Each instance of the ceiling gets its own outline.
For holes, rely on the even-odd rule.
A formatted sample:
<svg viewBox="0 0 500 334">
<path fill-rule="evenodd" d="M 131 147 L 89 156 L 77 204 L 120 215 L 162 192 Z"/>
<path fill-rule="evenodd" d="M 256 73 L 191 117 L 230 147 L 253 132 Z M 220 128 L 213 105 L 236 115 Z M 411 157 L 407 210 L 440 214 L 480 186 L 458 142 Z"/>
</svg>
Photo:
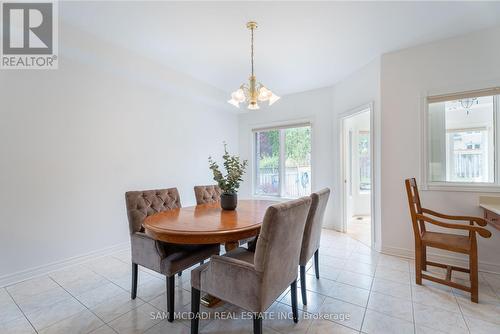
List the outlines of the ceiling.
<svg viewBox="0 0 500 334">
<path fill-rule="evenodd" d="M 383 53 L 462 34 L 500 24 L 500 3 L 488 2 L 249 2 L 115 2 L 70 2 L 60 3 L 59 11 L 62 20 L 118 46 L 127 48 L 164 65 L 193 77 L 228 92 L 235 90 L 247 77 L 250 71 L 249 54 L 249 32 L 245 27 L 246 21 L 255 20 L 260 24 L 255 36 L 255 62 L 257 78 L 276 93 L 282 95 L 328 86 L 336 83 Z"/>
</svg>

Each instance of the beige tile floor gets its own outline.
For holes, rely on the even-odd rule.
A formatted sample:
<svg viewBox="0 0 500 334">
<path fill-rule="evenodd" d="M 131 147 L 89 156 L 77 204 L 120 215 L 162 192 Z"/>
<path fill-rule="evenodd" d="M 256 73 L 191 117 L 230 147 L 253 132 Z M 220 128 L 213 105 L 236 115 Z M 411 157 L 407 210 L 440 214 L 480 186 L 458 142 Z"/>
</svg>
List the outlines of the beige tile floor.
<svg viewBox="0 0 500 334">
<path fill-rule="evenodd" d="M 351 237 L 359 241 L 368 246 L 372 245 L 371 244 L 371 216 L 355 216 L 347 223 L 347 234 Z"/>
<path fill-rule="evenodd" d="M 424 281 L 424 286 L 415 286 L 413 263 L 405 259 L 376 253 L 360 242 L 344 234 L 324 230 L 320 258 L 321 279 L 315 280 L 313 269 L 309 267 L 307 278 L 308 306 L 302 305 L 299 292 L 300 321 L 297 325 L 287 318 L 290 308 L 290 293 L 286 290 L 269 309 L 264 324 L 264 333 L 398 333 L 500 333 L 500 275 L 480 272 L 480 304 L 470 303 L 469 295 L 453 289 Z M 118 253 L 0 289 L 0 333 L 92 333 L 97 334 L 120 333 L 157 333 L 180 334 L 189 333 L 189 320 L 179 318 L 172 324 L 161 318 L 166 309 L 165 282 L 162 276 L 145 269 L 140 270 L 138 298 L 132 302 L 129 296 L 131 274 L 129 250 Z M 201 308 L 205 312 L 210 313 L 210 319 L 200 321 L 201 333 L 252 333 L 252 322 L 243 311 L 229 304 L 225 304 L 214 309 Z M 188 270 L 176 282 L 176 312 L 187 312 L 190 307 L 190 275 Z M 466 277 L 456 277 L 457 281 Z"/>
</svg>

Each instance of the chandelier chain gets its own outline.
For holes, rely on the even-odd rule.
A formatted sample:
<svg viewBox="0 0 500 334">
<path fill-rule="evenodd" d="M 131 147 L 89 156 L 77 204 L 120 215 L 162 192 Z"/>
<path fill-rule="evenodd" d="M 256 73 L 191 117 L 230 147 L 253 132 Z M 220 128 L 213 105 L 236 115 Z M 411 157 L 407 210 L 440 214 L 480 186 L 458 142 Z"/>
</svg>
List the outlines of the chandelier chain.
<svg viewBox="0 0 500 334">
<path fill-rule="evenodd" d="M 251 74 L 253 77 L 254 73 L 254 29 L 252 26 L 251 31 Z"/>
</svg>

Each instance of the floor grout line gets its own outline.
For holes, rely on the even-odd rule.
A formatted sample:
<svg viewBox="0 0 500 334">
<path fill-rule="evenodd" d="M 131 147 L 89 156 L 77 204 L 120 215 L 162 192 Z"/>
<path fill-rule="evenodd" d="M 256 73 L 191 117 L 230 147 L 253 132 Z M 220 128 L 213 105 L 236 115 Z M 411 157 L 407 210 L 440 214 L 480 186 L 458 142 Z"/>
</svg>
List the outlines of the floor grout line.
<svg viewBox="0 0 500 334">
<path fill-rule="evenodd" d="M 461 315 L 467 329 L 470 334 L 470 329 L 464 314 L 461 306 L 453 289 L 452 288 L 451 292 L 455 300 L 458 305 L 460 312 Z"/>
<path fill-rule="evenodd" d="M 365 308 L 363 317 L 360 328 L 360 332 L 361 334 L 362 330 L 364 323 L 366 315 L 368 308 L 368 306 L 370 299 L 373 285 L 374 277 L 373 277 L 372 281 L 371 281 L 369 293 Z M 376 272 L 378 265 L 378 261 L 375 269 L 375 273 Z"/>
<path fill-rule="evenodd" d="M 412 310 L 413 324 L 414 329 L 414 333 L 417 333 L 417 329 L 416 331 L 417 326 L 415 318 L 415 310 L 413 296 L 412 279 L 412 274 L 410 269 L 410 297 Z"/>
<path fill-rule="evenodd" d="M 53 278 L 47 275 L 48 277 L 64 290 L 72 297 L 75 299 L 99 319 L 106 325 L 111 328 L 115 332 L 117 331 L 108 324 L 124 315 L 129 313 L 144 304 L 134 307 L 130 310 L 112 319 L 107 322 L 94 312 L 79 300 L 78 297 L 73 295 L 60 284 Z M 85 268 L 99 276 L 103 278 L 110 283 L 111 283 L 120 289 L 127 293 L 131 292 L 117 284 L 107 277 L 103 275 L 91 268 L 85 267 Z M 153 306 L 151 307 L 157 308 L 148 302 L 139 297 L 135 297 L 138 299 L 147 304 Z M 147 272 L 142 271 L 144 274 L 149 275 Z M 68 318 L 61 320 L 62 321 Z"/>
<path fill-rule="evenodd" d="M 53 278 L 49 276 L 49 278 L 53 281 L 74 299 L 79 303 L 87 310 L 90 312 L 100 320 L 103 322 L 103 325 L 107 325 L 107 323 L 94 312 L 84 304 L 75 296 L 67 290 L 58 282 Z M 63 321 L 75 315 L 72 315 L 57 322 L 47 327 L 47 328 Z M 100 326 L 99 328 L 102 327 L 104 326 Z M 78 311 L 77 315 L 79 313 Z"/>
<path fill-rule="evenodd" d="M 26 315 L 25 313 L 18 304 L 17 302 L 11 294 L 7 289 L 8 288 L 4 288 L 6 292 L 9 296 L 11 299 L 15 304 L 24 317 L 28 322 L 35 332 L 36 333 L 38 333 L 38 331 Z"/>
</svg>

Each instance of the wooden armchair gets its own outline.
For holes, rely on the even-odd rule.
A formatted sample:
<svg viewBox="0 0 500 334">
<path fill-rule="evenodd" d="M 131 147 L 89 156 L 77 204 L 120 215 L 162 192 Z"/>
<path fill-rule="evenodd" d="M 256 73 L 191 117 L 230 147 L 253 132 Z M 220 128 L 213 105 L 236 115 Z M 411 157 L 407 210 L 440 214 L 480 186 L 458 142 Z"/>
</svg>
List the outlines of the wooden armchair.
<svg viewBox="0 0 500 334">
<path fill-rule="evenodd" d="M 415 244 L 416 274 L 416 283 L 422 285 L 422 278 L 449 286 L 466 291 L 471 293 L 471 301 L 477 303 L 478 301 L 478 262 L 476 233 L 485 238 L 491 237 L 491 232 L 484 228 L 474 225 L 486 226 L 487 222 L 483 218 L 466 216 L 453 216 L 440 213 L 421 207 L 420 199 L 418 189 L 415 178 L 405 180 L 409 206 L 413 225 Z M 427 247 L 439 248 L 444 250 L 466 254 L 469 256 L 469 268 L 464 268 L 427 261 L 426 250 Z M 460 235 L 447 233 L 427 231 L 424 223 L 429 223 L 441 227 L 459 230 L 465 230 L 469 232 L 468 235 Z M 452 270 L 469 273 L 470 279 L 470 287 L 451 281 Z M 427 270 L 427 265 L 434 266 L 446 269 L 446 278 L 442 279 L 421 272 Z M 469 225 L 445 222 L 436 219 L 435 217 L 455 221 L 468 221 Z"/>
</svg>

